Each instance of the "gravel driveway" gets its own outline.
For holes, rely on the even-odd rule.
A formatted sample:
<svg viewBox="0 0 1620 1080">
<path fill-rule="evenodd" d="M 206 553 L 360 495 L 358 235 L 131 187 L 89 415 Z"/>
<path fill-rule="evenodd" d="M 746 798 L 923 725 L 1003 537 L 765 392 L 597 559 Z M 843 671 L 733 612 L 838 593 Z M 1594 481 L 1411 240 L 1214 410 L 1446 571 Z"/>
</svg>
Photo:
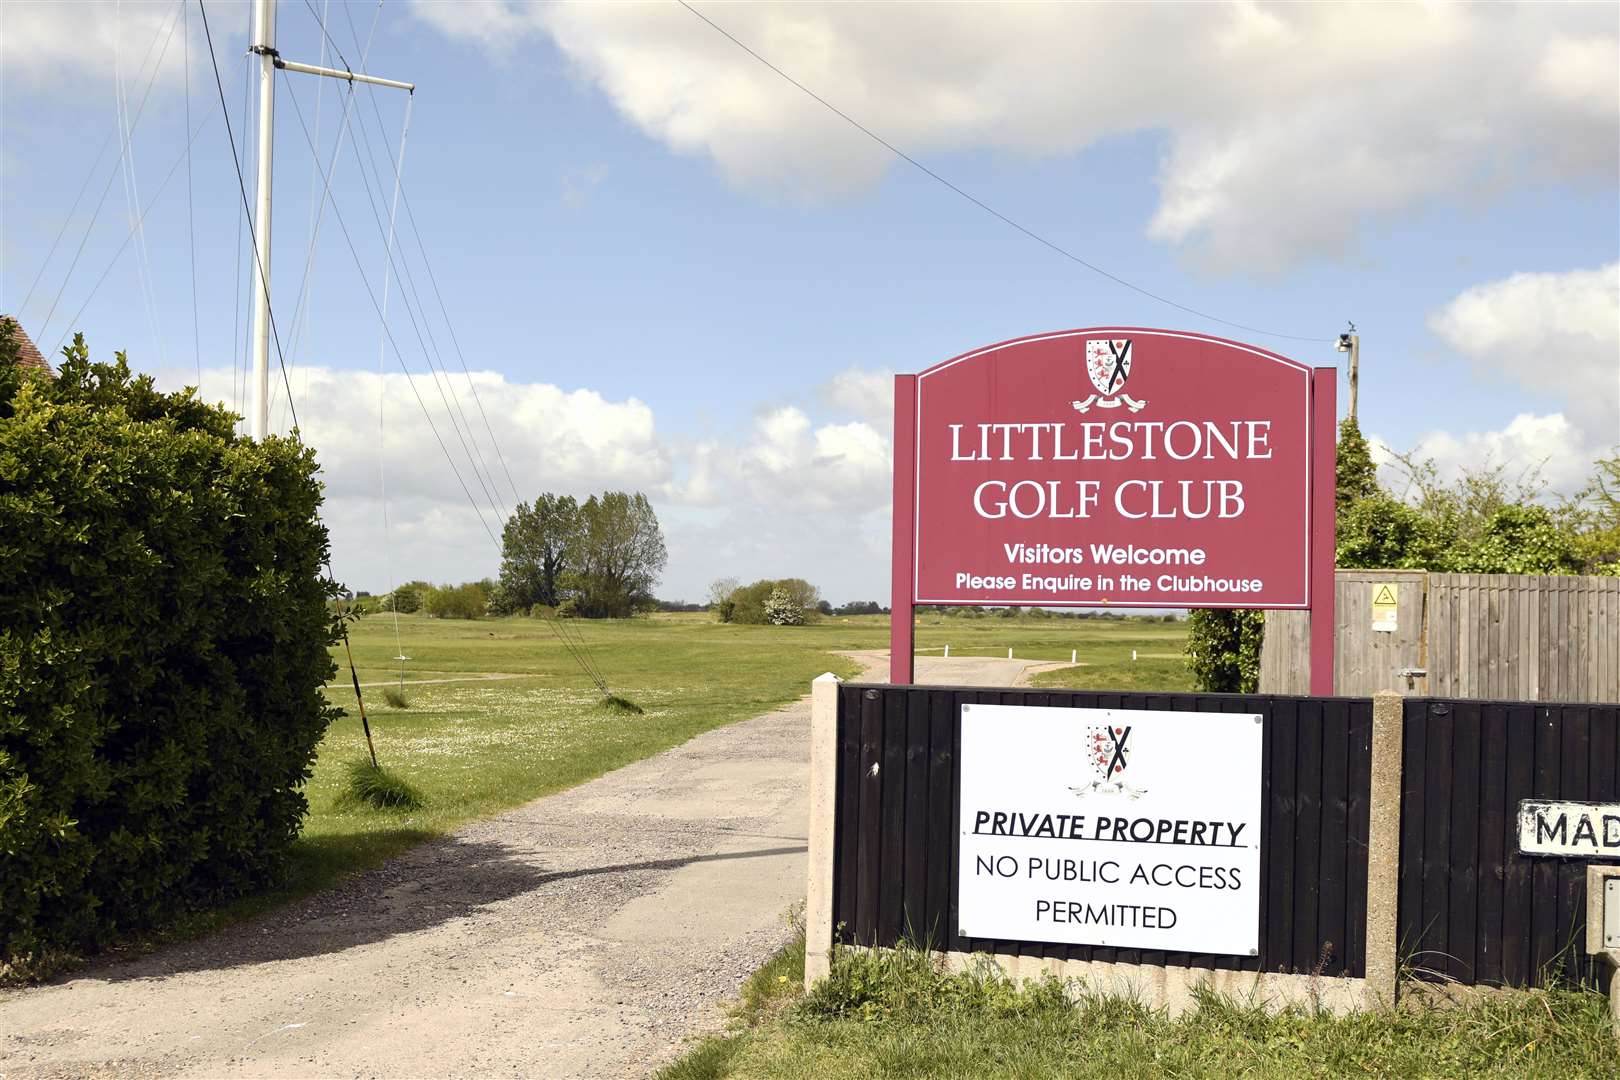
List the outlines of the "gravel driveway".
<svg viewBox="0 0 1620 1080">
<path fill-rule="evenodd" d="M 722 1026 L 725 1006 L 745 977 L 792 935 L 783 915 L 805 894 L 808 707 L 808 698 L 768 715 L 712 731 L 665 753 L 430 841 L 329 891 L 211 936 L 128 962 L 98 964 L 63 982 L 0 995 L 0 1077 L 161 1076 L 643 1076 L 677 1056 L 687 1038 Z M 1024 673 L 1024 661 L 918 659 L 919 681 L 1009 686 Z"/>
</svg>

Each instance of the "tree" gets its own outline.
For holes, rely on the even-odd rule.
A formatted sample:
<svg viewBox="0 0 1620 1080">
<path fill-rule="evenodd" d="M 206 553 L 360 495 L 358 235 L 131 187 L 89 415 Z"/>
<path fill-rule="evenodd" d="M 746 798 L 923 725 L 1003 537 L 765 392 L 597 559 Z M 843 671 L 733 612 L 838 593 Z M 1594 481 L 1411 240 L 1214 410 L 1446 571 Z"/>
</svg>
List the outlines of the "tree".
<svg viewBox="0 0 1620 1080">
<path fill-rule="evenodd" d="M 732 596 L 740 586 L 738 580 L 733 577 L 722 577 L 712 582 L 709 588 L 707 600 L 709 609 L 714 612 L 720 622 L 732 622 L 735 606 Z"/>
<path fill-rule="evenodd" d="M 572 496 L 543 493 L 532 504 L 520 503 L 503 528 L 502 560 L 499 584 L 499 604 L 504 611 L 525 610 L 537 604 L 555 608 L 561 601 L 561 583 L 570 567 L 580 541 L 580 508 Z"/>
<path fill-rule="evenodd" d="M 794 596 L 780 586 L 773 589 L 763 605 L 764 616 L 771 625 L 782 626 L 794 626 L 803 625 L 805 621 L 805 610 Z"/>
<path fill-rule="evenodd" d="M 767 612 L 767 603 L 774 592 L 781 590 L 807 618 L 809 612 L 818 610 L 820 595 L 815 587 L 803 579 L 791 578 L 772 580 L 761 580 L 734 590 L 730 598 L 733 606 L 731 620 L 738 623 L 758 625 L 767 624 L 772 621 Z"/>
<path fill-rule="evenodd" d="M 664 539 L 654 509 L 642 493 L 607 492 L 589 498 L 579 509 L 578 541 L 573 554 L 574 567 L 567 580 L 576 595 L 578 611 L 588 617 L 627 617 L 654 605 L 653 590 L 668 559 Z"/>
<path fill-rule="evenodd" d="M 1369 498 L 1379 492 L 1376 468 L 1371 455 L 1369 445 L 1360 431 L 1357 420 L 1347 416 L 1340 424 L 1336 463 L 1336 511 L 1341 523 L 1348 509 L 1360 500 Z"/>
</svg>

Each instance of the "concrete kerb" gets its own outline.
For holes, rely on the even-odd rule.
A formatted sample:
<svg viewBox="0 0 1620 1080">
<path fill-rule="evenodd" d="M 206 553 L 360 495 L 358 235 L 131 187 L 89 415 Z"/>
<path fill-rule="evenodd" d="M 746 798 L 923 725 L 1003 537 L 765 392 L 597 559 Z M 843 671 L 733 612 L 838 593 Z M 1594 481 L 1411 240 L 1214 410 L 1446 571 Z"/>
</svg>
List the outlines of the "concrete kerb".
<svg viewBox="0 0 1620 1080">
<path fill-rule="evenodd" d="M 837 696 L 842 680 L 832 673 L 824 673 L 812 682 L 810 737 L 811 742 L 810 767 L 806 908 L 805 987 L 806 991 L 829 974 L 832 946 L 833 880 L 837 793 Z"/>
</svg>

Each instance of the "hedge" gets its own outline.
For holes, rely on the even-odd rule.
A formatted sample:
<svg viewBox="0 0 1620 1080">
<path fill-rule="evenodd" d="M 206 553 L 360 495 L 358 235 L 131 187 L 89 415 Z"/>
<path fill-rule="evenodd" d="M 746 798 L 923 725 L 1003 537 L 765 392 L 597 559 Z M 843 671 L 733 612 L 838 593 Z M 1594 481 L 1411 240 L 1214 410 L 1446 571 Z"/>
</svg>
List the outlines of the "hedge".
<svg viewBox="0 0 1620 1080">
<path fill-rule="evenodd" d="M 133 377 L 122 353 L 113 364 L 91 363 L 81 337 L 67 350 L 55 381 L 18 368 L 9 325 L 0 322 L 0 971 L 25 972 L 53 954 L 89 951 L 123 933 L 167 921 L 179 911 L 217 903 L 276 881 L 308 806 L 300 788 L 310 774 L 317 743 L 340 710 L 328 705 L 320 688 L 335 672 L 327 649 L 335 630 L 325 602 L 339 591 L 322 572 L 329 551 L 314 453 L 294 439 L 270 438 L 259 445 L 235 434 L 232 413 L 199 402 L 194 393 L 160 394 L 148 377 Z"/>
</svg>

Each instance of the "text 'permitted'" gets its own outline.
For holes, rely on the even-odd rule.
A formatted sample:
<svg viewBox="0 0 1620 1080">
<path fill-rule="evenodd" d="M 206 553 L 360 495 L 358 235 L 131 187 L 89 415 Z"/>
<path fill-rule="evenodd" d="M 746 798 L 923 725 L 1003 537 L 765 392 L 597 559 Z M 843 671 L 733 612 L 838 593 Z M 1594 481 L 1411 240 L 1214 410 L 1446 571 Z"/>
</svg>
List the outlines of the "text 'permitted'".
<svg viewBox="0 0 1620 1080">
<path fill-rule="evenodd" d="M 971 705 L 962 706 L 959 889 L 959 933 L 969 937 L 1252 956 L 1259 943 L 1261 777 L 1263 726 L 1258 715 Z"/>
</svg>

